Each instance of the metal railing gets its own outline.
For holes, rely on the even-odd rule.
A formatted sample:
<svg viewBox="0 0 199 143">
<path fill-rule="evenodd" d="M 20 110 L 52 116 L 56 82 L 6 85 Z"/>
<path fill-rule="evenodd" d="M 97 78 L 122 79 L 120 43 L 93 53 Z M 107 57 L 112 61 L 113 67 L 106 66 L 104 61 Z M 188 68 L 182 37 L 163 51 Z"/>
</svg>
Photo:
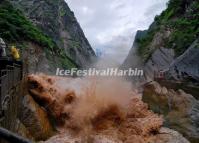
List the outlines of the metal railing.
<svg viewBox="0 0 199 143">
<path fill-rule="evenodd" d="M 0 127 L 0 136 L 5 140 L 11 143 L 32 143 L 30 141 L 22 137 L 21 137 L 14 133 L 10 132 L 10 131 Z"/>
<path fill-rule="evenodd" d="M 0 61 L 0 126 L 12 132 L 17 132 L 18 126 L 17 122 L 19 110 L 20 100 L 18 99 L 22 98 L 19 96 L 23 96 L 20 93 L 20 85 L 22 78 L 22 66 L 21 62 L 13 61 L 10 60 L 6 61 L 5 59 L 1 61 L 1 58 Z M 0 139 L 0 143 L 7 143 L 9 140 L 5 134 L 4 135 L 1 131 L 6 131 L 4 130 L 0 130 Z M 2 140 L 2 138 L 4 139 L 6 140 Z"/>
</svg>

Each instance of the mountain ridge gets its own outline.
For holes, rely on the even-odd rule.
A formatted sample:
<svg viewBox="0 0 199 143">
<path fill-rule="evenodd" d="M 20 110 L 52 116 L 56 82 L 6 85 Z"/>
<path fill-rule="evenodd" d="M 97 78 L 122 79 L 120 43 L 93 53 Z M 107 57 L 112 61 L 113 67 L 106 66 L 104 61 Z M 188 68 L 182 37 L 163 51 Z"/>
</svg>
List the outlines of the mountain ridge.
<svg viewBox="0 0 199 143">
<path fill-rule="evenodd" d="M 75 61 L 80 67 L 83 67 L 90 64 L 90 62 L 94 59 L 91 57 L 95 57 L 95 53 L 90 45 L 83 32 L 83 31 L 80 26 L 74 15 L 74 14 L 70 9 L 67 3 L 63 0 L 57 0 L 59 1 L 51 0 L 39 0 L 41 1 L 35 0 L 11 0 L 12 4 L 16 6 L 18 9 L 22 10 L 29 19 L 46 34 L 54 40 L 58 46 L 58 47 L 63 48 L 68 57 L 69 57 Z"/>
<path fill-rule="evenodd" d="M 143 31 L 144 37 L 136 38 L 132 47 L 131 51 L 122 66 L 132 66 L 132 62 L 136 66 L 142 66 L 145 72 L 146 79 L 151 80 L 154 78 L 154 73 L 162 70 L 164 71 L 169 69 L 172 62 L 174 62 L 176 58 L 183 54 L 184 52 L 188 50 L 193 43 L 199 36 L 199 1 L 195 0 L 189 0 L 191 1 L 183 0 L 170 0 L 168 3 L 167 9 L 163 11 L 160 15 L 155 17 L 154 21 L 151 25 L 147 31 Z M 136 51 L 136 55 L 141 61 L 137 62 L 132 60 L 133 55 Z M 188 63 L 195 66 L 195 69 L 197 69 L 197 63 Z M 184 72 L 183 70 L 179 72 Z M 188 76 L 192 76 L 191 74 Z M 139 32 L 136 37 L 138 36 Z M 134 53 L 131 52 L 134 51 Z"/>
<path fill-rule="evenodd" d="M 0 35 L 9 45 L 17 45 L 17 49 L 18 47 L 22 53 L 23 60 L 28 63 L 27 70 L 29 69 L 30 73 L 41 72 L 54 73 L 57 67 L 64 68 L 68 69 L 74 67 L 84 68 L 90 65 L 96 58 L 95 52 L 90 45 L 83 32 L 73 13 L 70 9 L 64 0 L 55 1 L 55 0 L 46 1 L 48 0 L 12 0 L 8 1 L 6 0 L 2 0 L 0 6 L 4 9 L 1 9 L 0 21 L 2 26 L 6 24 L 8 26 L 0 30 L 1 34 Z M 43 65 L 39 63 L 40 59 Z M 34 58 L 30 57 L 34 54 Z M 7 9 L 11 9 L 8 12 Z M 38 68 L 37 65 L 41 65 Z"/>
</svg>

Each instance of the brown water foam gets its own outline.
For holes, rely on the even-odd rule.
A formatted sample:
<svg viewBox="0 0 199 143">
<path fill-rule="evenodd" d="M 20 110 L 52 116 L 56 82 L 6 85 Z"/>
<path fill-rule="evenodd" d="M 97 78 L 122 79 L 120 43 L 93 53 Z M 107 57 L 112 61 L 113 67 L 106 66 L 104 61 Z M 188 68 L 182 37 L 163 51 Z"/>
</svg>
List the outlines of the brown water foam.
<svg viewBox="0 0 199 143">
<path fill-rule="evenodd" d="M 75 135 L 79 140 L 84 139 L 83 143 L 84 142 L 88 142 L 89 140 L 93 140 L 92 142 L 96 142 L 92 139 L 98 135 L 106 136 L 115 140 L 119 140 L 123 142 L 131 142 L 133 143 L 132 139 L 143 142 L 152 138 L 154 134 L 158 131 L 162 124 L 162 118 L 148 110 L 148 106 L 141 101 L 140 96 L 136 95 L 136 92 L 133 91 L 131 84 L 121 79 L 109 78 L 78 78 L 74 79 L 70 78 L 53 77 L 45 75 L 29 75 L 27 81 L 28 81 L 29 89 L 30 94 L 34 97 L 36 101 L 48 111 L 48 113 L 56 119 L 57 123 L 64 131 L 70 133 L 72 137 Z"/>
</svg>

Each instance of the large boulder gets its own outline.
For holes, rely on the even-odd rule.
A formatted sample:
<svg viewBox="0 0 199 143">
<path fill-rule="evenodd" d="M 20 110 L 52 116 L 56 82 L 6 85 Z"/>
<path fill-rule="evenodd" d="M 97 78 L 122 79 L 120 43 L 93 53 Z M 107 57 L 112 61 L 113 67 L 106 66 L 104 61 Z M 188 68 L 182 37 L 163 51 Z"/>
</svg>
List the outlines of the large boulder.
<svg viewBox="0 0 199 143">
<path fill-rule="evenodd" d="M 165 122 L 164 124 L 168 127 L 169 127 L 178 131 L 188 138 L 190 141 L 194 143 L 199 141 L 199 103 L 192 95 L 188 94 L 181 90 L 176 91 L 162 87 L 156 82 L 151 82 L 147 84 L 146 84 L 144 88 L 143 97 L 143 101 L 149 105 L 150 109 L 151 109 L 155 112 L 164 115 Z"/>
<path fill-rule="evenodd" d="M 30 135 L 36 140 L 45 140 L 50 137 L 54 134 L 54 131 L 52 126 L 48 118 L 48 116 L 46 112 L 37 104 L 31 96 L 27 95 L 26 95 L 23 100 L 22 107 L 20 115 L 20 120 L 28 131 L 29 131 Z"/>
</svg>

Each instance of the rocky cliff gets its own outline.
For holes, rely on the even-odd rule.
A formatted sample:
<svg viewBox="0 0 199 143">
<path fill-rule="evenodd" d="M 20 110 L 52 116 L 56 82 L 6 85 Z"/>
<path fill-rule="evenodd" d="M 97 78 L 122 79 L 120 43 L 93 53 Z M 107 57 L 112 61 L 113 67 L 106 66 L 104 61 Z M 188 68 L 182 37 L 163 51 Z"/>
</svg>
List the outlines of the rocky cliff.
<svg viewBox="0 0 199 143">
<path fill-rule="evenodd" d="M 95 54 L 84 34 L 72 11 L 70 9 L 67 4 L 64 0 L 12 0 L 8 1 L 4 0 L 0 2 L 1 9 L 0 14 L 0 27 L 1 25 L 0 35 L 8 44 L 9 47 L 12 44 L 17 45 L 17 48 L 20 48 L 24 62 L 25 62 L 26 70 L 31 73 L 40 72 L 46 72 L 50 73 L 54 72 L 57 67 L 62 68 L 80 67 L 82 68 L 88 66 L 95 58 Z"/>
<path fill-rule="evenodd" d="M 138 30 L 136 34 L 134 42 L 132 47 L 129 53 L 122 66 L 124 68 L 128 68 L 132 67 L 135 68 L 142 65 L 142 60 L 140 56 L 138 54 L 138 43 L 136 41 L 140 39 L 145 37 L 147 33 L 147 30 L 143 31 Z"/>
<path fill-rule="evenodd" d="M 144 38 L 146 36 L 147 32 L 147 30 L 143 31 L 137 31 L 135 38 L 135 42 L 134 42 L 132 47 L 127 57 L 124 62 L 121 66 L 120 68 L 124 69 L 128 69 L 130 68 L 134 69 L 137 68 L 142 69 L 144 65 L 142 62 L 142 60 L 140 56 L 138 54 L 138 43 L 136 41 L 141 38 Z M 127 78 L 129 81 L 133 81 L 133 83 L 145 81 L 145 78 L 143 77 L 129 77 L 131 76 L 127 77 Z"/>
<path fill-rule="evenodd" d="M 198 45 L 193 43 L 199 35 L 199 20 L 198 22 L 199 16 L 198 17 L 199 9 L 199 2 L 196 0 L 189 0 L 191 1 L 183 0 L 170 0 L 167 8 L 160 16 L 156 16 L 156 18 L 147 31 L 143 31 L 144 36 L 136 38 L 134 42 L 134 45 L 123 65 L 132 65 L 128 63 L 134 63 L 134 65 L 142 65 L 145 71 L 146 79 L 150 80 L 154 78 L 154 72 L 171 70 L 170 73 L 173 73 L 175 66 L 178 62 L 178 67 L 182 67 L 178 70 L 182 70 L 186 74 L 190 74 L 188 75 L 195 78 L 193 79 L 198 79 L 199 74 L 198 73 L 198 64 L 197 59 L 199 54 L 197 48 L 192 48 Z M 138 63 L 136 60 L 132 61 L 135 56 L 139 57 Z M 189 53 L 180 57 L 180 63 L 178 57 L 184 53 Z M 140 31 L 136 34 L 140 36 Z M 192 55 L 191 53 L 194 53 L 194 57 L 190 55 Z M 186 70 L 182 69 L 186 66 Z M 192 67 L 188 70 L 187 72 L 188 67 Z M 175 77 L 175 79 L 181 79 L 179 78 Z M 186 63 L 183 62 L 186 61 Z"/>
<path fill-rule="evenodd" d="M 63 48 L 66 55 L 70 57 L 77 64 L 81 67 L 83 67 L 91 63 L 91 62 L 95 56 L 95 54 L 91 47 L 82 30 L 74 15 L 74 14 L 70 9 L 67 4 L 64 0 L 11 0 L 14 6 L 23 11 L 28 18 L 38 27 L 46 34 L 50 37 L 55 41 L 59 48 Z"/>
<path fill-rule="evenodd" d="M 174 60 L 169 67 L 168 71 L 166 72 L 168 73 L 170 78 L 174 78 L 176 80 L 182 80 L 180 81 L 188 80 L 194 82 L 198 82 L 199 80 L 199 61 L 198 63 L 199 57 L 199 40 L 197 39 L 188 49 L 186 52 Z"/>
</svg>

